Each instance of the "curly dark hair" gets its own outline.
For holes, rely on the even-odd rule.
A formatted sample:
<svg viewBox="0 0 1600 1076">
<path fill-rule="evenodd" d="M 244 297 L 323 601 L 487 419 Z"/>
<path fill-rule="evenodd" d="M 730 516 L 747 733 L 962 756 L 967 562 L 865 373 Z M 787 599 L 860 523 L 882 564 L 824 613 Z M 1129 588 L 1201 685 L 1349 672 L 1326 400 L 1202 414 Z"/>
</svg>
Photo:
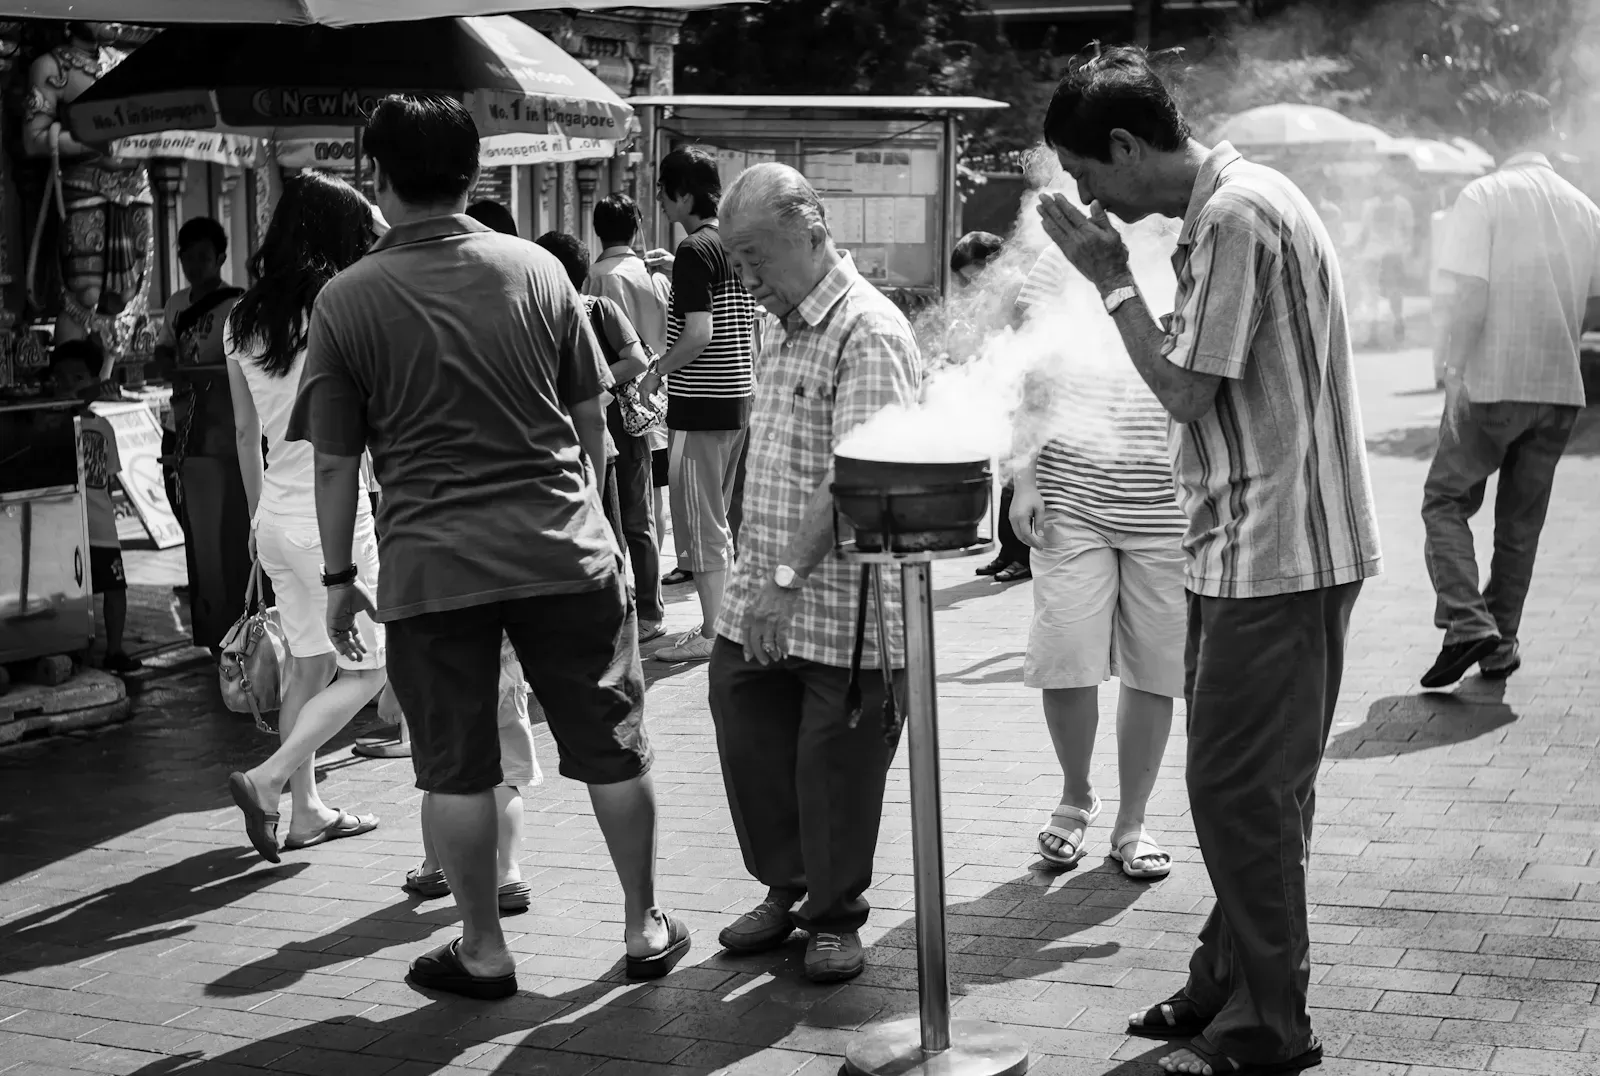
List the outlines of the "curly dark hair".
<svg viewBox="0 0 1600 1076">
<path fill-rule="evenodd" d="M 292 370 L 298 353 L 306 348 L 309 314 L 317 296 L 330 279 L 362 257 L 377 237 L 371 204 L 347 182 L 320 173 L 305 172 L 285 180 L 281 196 L 259 250 L 249 263 L 256 281 L 239 300 L 229 317 L 236 344 L 257 350 L 256 363 L 271 376 L 284 377 Z"/>
</svg>

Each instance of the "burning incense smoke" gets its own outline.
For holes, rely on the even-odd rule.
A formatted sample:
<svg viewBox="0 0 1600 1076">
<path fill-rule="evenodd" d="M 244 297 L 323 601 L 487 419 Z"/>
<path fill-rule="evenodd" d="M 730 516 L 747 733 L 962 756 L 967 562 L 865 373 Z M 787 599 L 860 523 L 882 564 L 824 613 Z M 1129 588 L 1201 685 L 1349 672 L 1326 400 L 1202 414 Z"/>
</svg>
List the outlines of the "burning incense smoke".
<svg viewBox="0 0 1600 1076">
<path fill-rule="evenodd" d="M 1053 436 L 1114 444 L 1116 435 L 1108 415 L 1103 428 L 1063 428 L 1060 403 L 1086 382 L 1139 381 L 1117 331 L 1095 287 L 1064 261 L 1045 235 L 1036 207 L 1040 190 L 1061 191 L 1076 200 L 1076 187 L 1042 147 L 1029 163 L 1030 186 L 1011 237 L 973 286 L 958 290 L 918 317 L 915 327 L 931 372 L 917 406 L 887 408 L 846 437 L 837 451 L 847 457 L 909 462 L 951 462 L 997 458 L 1006 472 L 1026 462 Z M 1177 230 L 1176 222 L 1154 219 L 1121 228 L 1130 250 L 1132 268 L 1152 312 L 1168 312 L 1175 284 L 1170 258 Z M 1040 258 L 1048 253 L 1065 285 L 1047 299 L 1034 304 L 1020 325 L 1010 325 L 1016 297 Z"/>
</svg>

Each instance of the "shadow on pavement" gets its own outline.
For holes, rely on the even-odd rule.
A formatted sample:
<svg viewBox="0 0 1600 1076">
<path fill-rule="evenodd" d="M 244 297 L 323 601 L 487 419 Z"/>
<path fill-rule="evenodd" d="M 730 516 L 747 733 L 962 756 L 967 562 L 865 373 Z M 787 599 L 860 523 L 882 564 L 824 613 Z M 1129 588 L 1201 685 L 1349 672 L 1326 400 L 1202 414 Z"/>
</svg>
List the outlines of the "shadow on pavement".
<svg viewBox="0 0 1600 1076">
<path fill-rule="evenodd" d="M 1368 438 L 1367 445 L 1369 452 L 1380 455 L 1428 461 L 1432 460 L 1438 444 L 1438 427 L 1434 425 L 1394 430 Z M 1563 455 L 1579 457 L 1600 457 L 1600 407 L 1591 406 L 1581 412 Z"/>
<path fill-rule="evenodd" d="M 190 933 L 195 925 L 183 921 L 229 905 L 234 901 L 298 874 L 310 863 L 288 863 L 273 869 L 250 870 L 264 864 L 251 849 L 216 848 L 126 881 L 7 921 L 0 927 L 0 975 L 42 967 L 82 963 L 108 953 Z"/>
<path fill-rule="evenodd" d="M 504 1073 L 579 1071 L 624 1053 L 640 1067 L 687 1076 L 707 1076 L 786 1041 L 798 1027 L 844 1032 L 916 1012 L 914 928 L 910 922 L 893 929 L 868 950 L 869 968 L 864 977 L 844 986 L 819 986 L 803 981 L 801 935 L 772 953 L 746 958 L 719 952 L 654 984 L 628 983 L 619 958 L 594 982 L 550 995 L 525 992 L 503 1002 L 486 1003 L 427 995 L 397 981 L 388 1006 L 405 1006 L 407 991 L 423 1006 L 388 1019 L 338 1016 L 293 1028 L 210 1058 L 197 1053 L 171 1055 L 137 1070 L 135 1076 L 238 1073 L 241 1067 L 279 1071 L 322 1071 L 332 1063 L 358 1072 L 365 1058 L 405 1058 L 407 1076 L 423 1076 L 466 1063 L 481 1071 Z M 1112 956 L 1121 949 L 1115 942 L 1075 945 L 1059 943 L 1128 909 L 1145 889 L 1106 866 L 1063 876 L 1035 871 L 949 909 L 952 993 L 969 994 L 995 982 L 1044 976 L 1076 962 Z M 287 988 L 309 971 L 381 953 L 404 933 L 420 939 L 456 916 L 447 903 L 418 916 L 416 903 L 403 901 L 343 925 L 330 935 L 285 946 L 274 956 L 229 973 L 207 987 L 208 993 L 271 992 Z M 1006 925 L 1011 914 L 1052 921 L 1050 937 L 1007 937 Z M 1145 1062 L 1106 1062 L 1109 1071 L 1129 1076 L 1153 1071 Z M 841 1049 L 836 1037 L 828 1047 L 794 1043 L 798 1051 Z M 999 973 L 966 971 L 975 961 L 992 968 L 1000 958 Z M 715 946 L 714 933 L 697 931 L 697 945 Z M 329 1048 L 351 1052 L 339 1063 Z"/>
<path fill-rule="evenodd" d="M 1391 696 L 1374 701 L 1362 726 L 1339 733 L 1328 745 L 1327 757 L 1341 759 L 1397 756 L 1473 740 L 1517 721 L 1519 715 L 1503 702 L 1505 683 L 1473 677 L 1453 693 L 1429 692 L 1417 695 Z"/>
<path fill-rule="evenodd" d="M 1019 661 L 1026 656 L 1023 651 L 1013 651 L 987 657 L 963 669 L 941 673 L 938 680 L 945 682 L 969 685 L 996 683 L 1023 683 L 1023 672 Z"/>
</svg>

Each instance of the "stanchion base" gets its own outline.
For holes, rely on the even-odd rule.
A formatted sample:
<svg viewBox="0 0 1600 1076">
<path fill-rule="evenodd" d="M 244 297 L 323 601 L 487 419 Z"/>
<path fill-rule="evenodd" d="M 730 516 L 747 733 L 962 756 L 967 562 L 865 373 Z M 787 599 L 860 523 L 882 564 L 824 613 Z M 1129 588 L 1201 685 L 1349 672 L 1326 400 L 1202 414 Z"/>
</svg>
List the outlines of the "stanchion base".
<svg viewBox="0 0 1600 1076">
<path fill-rule="evenodd" d="M 392 740 L 360 740 L 350 748 L 354 754 L 363 757 L 381 759 L 408 758 L 413 757 L 410 741 Z"/>
<path fill-rule="evenodd" d="M 950 1048 L 934 1055 L 923 1051 L 920 1018 L 913 1017 L 877 1025 L 864 1030 L 846 1051 L 845 1070 L 851 1076 L 1015 1076 L 1026 1072 L 1029 1066 L 1029 1056 L 1026 1044 L 998 1026 L 977 1020 L 955 1020 L 950 1023 Z"/>
</svg>

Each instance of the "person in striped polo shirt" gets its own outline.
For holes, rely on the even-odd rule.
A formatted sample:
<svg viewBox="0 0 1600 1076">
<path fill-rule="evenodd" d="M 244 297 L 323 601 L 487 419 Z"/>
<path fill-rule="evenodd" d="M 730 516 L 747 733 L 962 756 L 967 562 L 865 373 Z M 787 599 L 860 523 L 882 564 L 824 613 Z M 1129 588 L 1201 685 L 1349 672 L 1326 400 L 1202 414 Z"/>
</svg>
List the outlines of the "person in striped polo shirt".
<svg viewBox="0 0 1600 1076">
<path fill-rule="evenodd" d="M 1186 517 L 1188 607 L 1185 692 L 1188 711 L 1187 782 L 1196 834 L 1216 895 L 1182 991 L 1130 1020 L 1130 1031 L 1191 1039 L 1160 1062 L 1165 1071 L 1187 1073 L 1290 1072 L 1320 1063 L 1322 1050 L 1306 1009 L 1310 964 L 1306 886 L 1316 778 L 1336 707 L 1349 618 L 1362 582 L 1380 571 L 1378 540 L 1353 371 L 1343 286 L 1332 240 L 1306 197 L 1284 175 L 1245 160 L 1226 142 L 1209 150 L 1194 139 L 1174 100 L 1141 49 L 1123 47 L 1084 54 L 1070 63 L 1044 118 L 1045 139 L 1076 183 L 1087 216 L 1063 197 L 1045 194 L 1040 207 L 1046 231 L 1072 264 L 1099 287 L 1135 367 L 1173 420 L 1173 472 Z M 1175 311 L 1164 325 L 1154 319 L 1130 273 L 1128 250 L 1107 212 L 1129 222 L 1157 214 L 1184 220 L 1177 242 Z"/>
</svg>

